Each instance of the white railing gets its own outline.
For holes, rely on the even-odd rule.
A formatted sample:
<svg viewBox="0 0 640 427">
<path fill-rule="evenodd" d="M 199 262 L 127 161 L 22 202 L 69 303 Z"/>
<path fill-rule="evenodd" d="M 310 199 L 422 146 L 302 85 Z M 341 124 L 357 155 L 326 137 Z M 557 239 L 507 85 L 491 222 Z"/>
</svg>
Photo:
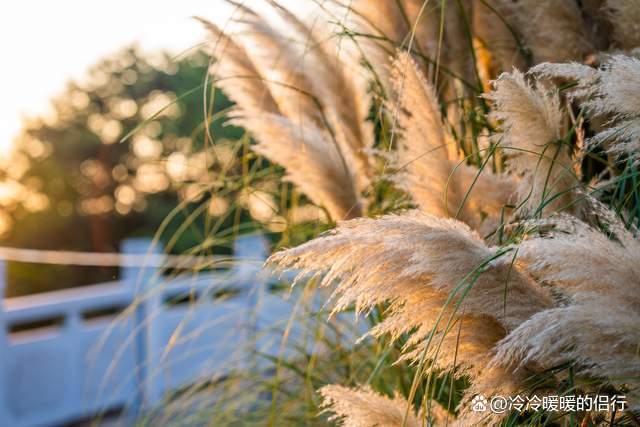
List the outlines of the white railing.
<svg viewBox="0 0 640 427">
<path fill-rule="evenodd" d="M 118 281 L 26 297 L 3 299 L 0 309 L 0 426 L 53 426 L 92 417 L 111 410 L 124 410 L 133 418 L 146 408 L 157 406 L 168 392 L 204 380 L 221 378 L 237 369 L 248 369 L 255 364 L 255 353 L 278 353 L 278 335 L 261 334 L 259 340 L 249 339 L 279 321 L 286 322 L 292 312 L 290 303 L 268 292 L 269 276 L 260 266 L 266 255 L 265 242 L 261 236 L 243 237 L 236 243 L 235 256 L 238 261 L 227 271 L 182 275 L 172 278 L 163 277 L 153 268 L 124 268 Z M 123 246 L 123 253 L 148 253 L 151 242 L 144 240 L 129 240 Z M 0 292 L 4 278 L 4 265 L 0 264 Z"/>
</svg>

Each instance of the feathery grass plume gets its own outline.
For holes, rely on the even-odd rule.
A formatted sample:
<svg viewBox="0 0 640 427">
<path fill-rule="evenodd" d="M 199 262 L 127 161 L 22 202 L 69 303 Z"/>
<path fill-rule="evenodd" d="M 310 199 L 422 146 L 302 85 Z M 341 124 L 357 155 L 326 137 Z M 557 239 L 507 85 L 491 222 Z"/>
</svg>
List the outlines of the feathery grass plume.
<svg viewBox="0 0 640 427">
<path fill-rule="evenodd" d="M 605 129 L 587 141 L 590 146 L 605 144 L 605 149 L 610 153 L 618 157 L 625 155 L 637 162 L 640 157 L 639 153 L 640 147 L 640 59 L 619 55 L 612 57 L 602 68 L 599 73 L 598 83 L 594 86 L 594 97 L 584 104 L 594 115 L 608 117 L 612 119 Z"/>
<path fill-rule="evenodd" d="M 599 73 L 595 68 L 575 62 L 563 63 L 550 63 L 547 62 L 536 65 L 527 72 L 539 79 L 548 79 L 561 84 L 570 83 L 576 83 L 576 85 L 568 88 L 565 93 L 569 100 L 583 101 L 593 95 L 593 88 L 597 83 Z"/>
<path fill-rule="evenodd" d="M 362 61 L 367 63 L 384 90 L 389 87 L 389 77 L 388 68 L 389 58 L 398 46 L 403 43 L 410 31 L 409 24 L 401 11 L 402 2 L 378 0 L 337 0 L 328 4 L 340 20 L 338 31 L 342 30 L 351 37 L 340 39 L 340 45 L 344 51 L 342 57 L 348 64 L 350 68 L 357 68 Z"/>
<path fill-rule="evenodd" d="M 336 385 L 323 386 L 319 391 L 323 399 L 323 411 L 335 413 L 329 420 L 345 427 L 379 427 L 424 426 L 442 426 L 447 425 L 458 426 L 487 424 L 489 420 L 496 421 L 499 417 L 483 418 L 484 414 L 468 413 L 457 417 L 448 411 L 438 403 L 432 400 L 425 403 L 426 411 L 423 407 L 417 414 L 405 399 L 397 395 L 391 399 L 375 392 L 366 386 L 354 389 Z"/>
<path fill-rule="evenodd" d="M 326 40 L 318 40 L 321 31 L 314 31 L 294 15 L 271 1 L 264 3 L 277 12 L 282 21 L 276 30 L 269 21 L 248 7 L 228 1 L 238 9 L 229 26 L 234 28 L 230 35 L 223 34 L 214 24 L 207 24 L 214 36 L 232 46 L 234 55 L 221 54 L 212 69 L 218 81 L 229 82 L 221 86 L 237 104 L 232 116 L 259 140 L 256 150 L 287 170 L 289 179 L 301 187 L 310 199 L 325 206 L 335 221 L 361 215 L 364 203 L 359 194 L 369 186 L 371 170 L 367 151 L 373 143 L 371 125 L 366 122 L 370 99 L 361 83 L 347 74 L 340 65 L 339 59 Z M 252 85 L 233 85 L 233 72 L 253 76 L 245 80 Z M 299 140 L 275 141 L 265 136 L 295 137 Z M 273 122 L 273 129 L 268 129 L 269 125 L 260 115 L 276 118 Z M 326 75 L 332 75 L 332 84 L 324 84 Z M 267 96 L 269 102 L 263 107 L 260 96 Z M 293 131 L 292 125 L 298 126 L 301 131 Z"/>
<path fill-rule="evenodd" d="M 251 130 L 258 142 L 252 149 L 274 162 L 285 166 L 287 173 L 285 178 L 296 185 L 316 204 L 326 208 L 331 218 L 335 220 L 353 218 L 362 215 L 362 206 L 354 187 L 348 184 L 351 180 L 349 170 L 336 145 L 328 143 L 329 136 L 320 129 L 308 125 L 303 129 L 294 122 L 282 116 L 264 113 L 255 115 L 246 114 L 233 120 L 233 123 Z"/>
<path fill-rule="evenodd" d="M 345 309 L 355 302 L 358 312 L 364 312 L 376 304 L 388 300 L 402 303 L 410 300 L 413 293 L 424 289 L 441 292 L 455 304 L 460 303 L 465 313 L 490 316 L 498 319 L 505 328 L 511 329 L 548 305 L 550 301 L 546 293 L 513 266 L 509 257 L 497 257 L 497 249 L 487 247 L 480 237 L 467 226 L 459 221 L 440 218 L 414 211 L 403 215 L 390 215 L 377 219 L 358 219 L 341 223 L 334 232 L 297 247 L 274 254 L 267 263 L 281 270 L 290 268 L 303 270 L 299 277 L 313 272 L 325 274 L 320 285 L 328 286 L 338 278 L 339 282 L 332 298 L 336 299 L 334 312 Z M 415 323 L 429 323 L 429 319 L 414 319 Z"/>
<path fill-rule="evenodd" d="M 311 28 L 290 11 L 270 1 L 283 20 L 283 25 L 278 27 L 285 33 L 289 42 L 289 49 L 294 51 L 303 71 L 307 76 L 316 97 L 322 104 L 326 117 L 349 164 L 356 170 L 355 177 L 358 181 L 357 186 L 361 192 L 367 188 L 372 172 L 368 151 L 373 145 L 374 134 L 372 124 L 367 120 L 371 106 L 371 98 L 367 91 L 367 83 L 359 74 L 357 70 L 349 69 L 344 66 L 345 61 L 340 56 L 339 46 L 330 38 L 325 23 L 319 24 Z M 328 80 L 325 76 L 332 76 Z"/>
<path fill-rule="evenodd" d="M 400 51 L 393 65 L 392 76 L 394 101 L 389 104 L 392 114 L 401 129 L 398 147 L 398 172 L 395 178 L 400 187 L 410 194 L 423 211 L 442 217 L 457 217 L 485 235 L 495 230 L 500 220 L 504 208 L 516 187 L 511 180 L 497 176 L 486 168 L 482 170 L 466 165 L 455 141 L 443 124 L 435 92 L 409 54 Z"/>
<path fill-rule="evenodd" d="M 336 282 L 337 286 L 331 299 L 335 301 L 334 313 L 354 305 L 358 313 L 366 312 L 381 303 L 387 302 L 389 306 L 383 320 L 369 332 L 374 336 L 389 335 L 393 340 L 405 334 L 410 337 L 404 349 L 404 359 L 419 363 L 424 354 L 438 368 L 453 369 L 458 374 L 493 377 L 494 392 L 513 392 L 519 388 L 512 373 L 498 369 L 484 374 L 493 346 L 509 332 L 538 312 L 553 307 L 550 296 L 505 256 L 500 256 L 498 249 L 487 247 L 480 237 L 461 222 L 413 212 L 401 216 L 391 215 L 376 219 L 358 219 L 341 223 L 334 232 L 297 247 L 274 254 L 267 262 L 279 270 L 300 269 L 299 277 L 325 273 L 320 286 L 328 286 Z"/>
<path fill-rule="evenodd" d="M 546 230 L 543 235 L 526 240 L 520 245 L 518 256 L 523 266 L 539 280 L 544 281 L 566 296 L 567 301 L 564 305 L 540 312 L 522 324 L 498 345 L 494 364 L 519 364 L 533 362 L 549 367 L 573 361 L 577 363 L 577 373 L 600 378 L 616 386 L 629 388 L 630 403 L 636 408 L 640 407 L 640 358 L 638 351 L 640 343 L 640 254 L 640 240 L 617 220 L 611 211 L 598 215 L 606 221 L 607 235 L 574 218 L 563 216 L 555 217 L 535 224 Z"/>
<path fill-rule="evenodd" d="M 401 131 L 401 136 L 398 148 L 398 166 L 402 169 L 395 179 L 414 199 L 425 211 L 441 217 L 452 216 L 445 205 L 445 194 L 453 167 L 453 162 L 460 159 L 457 143 L 445 130 L 442 120 L 435 92 L 432 86 L 428 84 L 409 55 L 401 52 L 394 63 L 392 70 L 393 93 L 394 99 L 389 108 Z"/>
<path fill-rule="evenodd" d="M 605 0 L 605 5 L 604 9 L 606 14 L 612 25 L 613 37 L 616 47 L 625 50 L 629 50 L 640 47 L 640 3 L 634 0 Z"/>
<path fill-rule="evenodd" d="M 593 117 L 601 117 L 608 120 L 601 131 L 587 141 L 587 146 L 604 145 L 606 151 L 616 157 L 627 156 L 637 162 L 639 158 L 640 140 L 640 103 L 637 96 L 629 96 L 633 94 L 640 94 L 640 59 L 622 55 L 615 55 L 608 58 L 599 70 L 578 64 L 541 64 L 533 68 L 532 72 L 537 75 L 575 82 L 577 87 L 571 89 L 570 96 L 579 101 L 589 115 Z"/>
<path fill-rule="evenodd" d="M 276 29 L 262 16 L 247 6 L 227 0 L 237 8 L 228 25 L 231 32 L 230 36 L 235 42 L 244 47 L 245 51 L 250 52 L 250 58 L 263 77 L 265 82 L 283 115 L 303 127 L 308 123 L 322 127 L 324 123 L 322 108 L 315 96 L 310 76 L 306 75 L 303 63 L 289 47 L 290 42 L 280 31 Z"/>
<path fill-rule="evenodd" d="M 612 115 L 616 118 L 622 118 L 637 117 L 640 110 L 640 98 L 628 95 L 640 93 L 640 59 L 628 56 L 620 55 L 614 55 L 605 63 L 599 72 L 599 76 L 597 84 L 594 90 L 594 98 L 587 103 L 587 107 L 591 110 L 593 114 L 604 115 L 608 114 Z"/>
<path fill-rule="evenodd" d="M 594 299 L 541 312 L 534 316 L 509 335 L 498 345 L 494 363 L 504 365 L 512 362 L 515 366 L 533 361 L 548 368 L 570 362 L 576 362 L 575 373 L 589 378 L 598 378 L 609 384 L 626 389 L 626 394 L 631 410 L 640 409 L 640 357 L 637 352 L 640 341 L 640 316 L 637 309 L 616 300 Z"/>
<path fill-rule="evenodd" d="M 579 212 L 575 193 L 580 183 L 573 171 L 573 162 L 567 142 L 563 140 L 565 129 L 565 116 L 560 105 L 560 99 L 557 92 L 544 90 L 541 86 L 535 87 L 526 82 L 524 75 L 515 69 L 511 74 L 504 73 L 494 83 L 494 91 L 486 96 L 495 106 L 489 117 L 500 123 L 503 132 L 495 136 L 498 142 L 507 149 L 507 164 L 511 171 L 524 176 L 518 191 L 519 200 L 524 213 L 547 213 L 551 211 L 564 210 L 570 212 Z"/>
<path fill-rule="evenodd" d="M 508 0 L 499 0 L 503 5 L 512 9 L 514 20 L 513 27 L 518 29 L 522 34 L 524 42 L 531 52 L 534 63 L 549 62 L 558 62 L 576 60 L 580 61 L 594 50 L 579 7 L 575 0 L 522 0 L 515 2 Z"/>
<path fill-rule="evenodd" d="M 410 404 L 399 395 L 391 399 L 374 392 L 368 386 L 357 389 L 351 389 L 336 385 L 322 387 L 319 391 L 323 399 L 322 405 L 324 412 L 331 412 L 335 414 L 328 419 L 344 427 L 402 427 L 405 414 Z M 408 427 L 418 427 L 422 425 L 423 415 L 419 416 L 411 409 L 404 425 Z M 435 405 L 432 415 L 435 420 L 440 421 L 441 416 L 443 422 L 446 418 L 446 411 Z"/>
<path fill-rule="evenodd" d="M 588 145 L 592 146 L 601 145 L 605 145 L 606 151 L 614 156 L 618 158 L 627 156 L 637 164 L 640 160 L 640 122 L 637 118 L 632 120 L 623 120 L 619 122 L 614 126 L 607 128 L 588 140 Z"/>
<path fill-rule="evenodd" d="M 255 67 L 245 50 L 226 35 L 214 24 L 203 19 L 199 19 L 209 32 L 210 36 L 209 46 L 211 55 L 216 58 L 225 58 L 212 64 L 211 72 L 216 78 L 216 85 L 222 89 L 227 95 L 231 99 L 243 109 L 248 112 L 262 111 L 272 113 L 280 112 L 277 105 L 265 83 L 263 78 Z"/>
<path fill-rule="evenodd" d="M 560 291 L 573 299 L 586 295 L 602 294 L 608 298 L 618 298 L 640 307 L 640 271 L 637 266 L 640 259 L 640 242 L 633 233 L 627 230 L 622 223 L 607 212 L 595 212 L 607 230 L 605 234 L 572 217 L 562 215 L 551 219 L 547 222 L 532 222 L 540 227 L 548 228 L 542 237 L 525 240 L 519 247 L 519 257 L 526 265 L 527 270 L 540 280 L 550 283 Z"/>
</svg>

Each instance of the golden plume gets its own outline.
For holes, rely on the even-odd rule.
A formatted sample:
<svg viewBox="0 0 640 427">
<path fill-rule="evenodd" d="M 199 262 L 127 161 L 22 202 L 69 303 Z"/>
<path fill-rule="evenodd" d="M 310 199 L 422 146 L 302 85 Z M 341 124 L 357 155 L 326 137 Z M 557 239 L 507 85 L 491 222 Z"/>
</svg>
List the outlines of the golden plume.
<svg viewBox="0 0 640 427">
<path fill-rule="evenodd" d="M 215 45 L 227 46 L 226 50 L 214 49 L 217 60 L 211 68 L 218 84 L 236 103 L 232 116 L 237 124 L 244 126 L 259 142 L 255 147 L 259 153 L 284 167 L 290 180 L 299 186 L 311 200 L 326 207 L 333 220 L 347 219 L 362 215 L 365 204 L 361 194 L 369 185 L 372 172 L 368 152 L 373 140 L 373 132 L 370 124 L 366 122 L 370 100 L 363 83 L 351 77 L 342 67 L 335 48 L 326 41 L 319 38 L 325 32 L 310 28 L 300 18 L 271 1 L 265 3 L 281 19 L 277 26 L 247 6 L 229 1 L 235 8 L 227 34 L 212 23 L 205 23 L 215 40 Z M 324 84 L 326 75 L 332 75 L 332 84 Z M 273 129 L 264 117 L 272 118 Z M 272 138 L 291 138 L 285 141 Z"/>
<path fill-rule="evenodd" d="M 539 280 L 551 285 L 557 294 L 563 295 L 564 303 L 538 313 L 522 324 L 504 339 L 497 347 L 494 365 L 517 365 L 534 362 L 546 368 L 569 362 L 576 363 L 576 374 L 603 378 L 608 383 L 629 389 L 628 398 L 632 409 L 640 408 L 640 357 L 637 352 L 640 341 L 640 272 L 640 240 L 619 221 L 612 211 L 599 213 L 599 217 L 605 221 L 606 234 L 572 217 L 560 216 L 533 223 L 545 231 L 523 242 L 519 247 L 518 256 L 522 265 Z"/>
<path fill-rule="evenodd" d="M 536 215 L 561 210 L 572 212 L 578 212 L 576 192 L 580 187 L 580 182 L 573 171 L 574 167 L 570 144 L 563 139 L 566 133 L 565 118 L 557 92 L 547 91 L 541 85 L 535 87 L 526 82 L 523 74 L 515 70 L 511 74 L 504 73 L 494 83 L 494 90 L 486 96 L 493 103 L 494 109 L 490 116 L 502 129 L 502 133 L 495 136 L 495 141 L 507 150 L 507 164 L 512 172 L 524 176 L 518 191 L 519 201 L 524 212 Z"/>
<path fill-rule="evenodd" d="M 514 181 L 506 177 L 497 176 L 488 168 L 480 169 L 467 165 L 458 148 L 457 143 L 445 127 L 433 87 L 428 83 L 409 54 L 400 52 L 393 65 L 392 76 L 394 99 L 389 106 L 392 112 L 392 116 L 400 128 L 398 147 L 398 165 L 399 171 L 395 179 L 402 189 L 408 192 L 423 211 L 442 217 L 457 217 L 485 235 L 495 230 L 504 215 L 504 210 L 516 188 Z"/>
<path fill-rule="evenodd" d="M 334 313 L 354 305 L 358 313 L 366 312 L 382 302 L 389 304 L 385 318 L 368 333 L 373 336 L 387 335 L 394 339 L 404 334 L 410 335 L 402 357 L 417 363 L 428 358 L 433 365 L 476 377 L 501 378 L 478 385 L 479 389 L 511 393 L 519 388 L 519 377 L 495 367 L 486 372 L 493 346 L 506 335 L 538 312 L 554 307 L 550 296 L 515 265 L 512 260 L 497 249 L 488 247 L 476 234 L 461 222 L 413 212 L 402 216 L 390 215 L 376 220 L 358 219 L 341 223 L 334 232 L 297 247 L 274 254 L 267 262 L 278 270 L 295 269 L 301 272 L 299 278 L 322 274 L 321 286 L 337 285 L 332 298 L 335 302 Z"/>
</svg>

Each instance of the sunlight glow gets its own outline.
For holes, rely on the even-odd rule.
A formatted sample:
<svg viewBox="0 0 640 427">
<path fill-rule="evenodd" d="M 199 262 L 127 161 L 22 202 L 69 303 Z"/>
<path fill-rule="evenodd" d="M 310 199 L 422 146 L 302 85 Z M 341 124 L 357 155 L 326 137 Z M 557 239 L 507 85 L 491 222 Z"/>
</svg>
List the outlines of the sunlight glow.
<svg viewBox="0 0 640 427">
<path fill-rule="evenodd" d="M 50 2 L 39 0 L 24 0 L 17 2 L 4 2 L 0 9 L 0 43 L 3 53 L 3 65 L 0 74 L 0 93 L 4 94 L 0 100 L 0 157 L 9 152 L 13 140 L 20 129 L 24 117 L 45 113 L 48 109 L 48 100 L 64 89 L 65 83 L 72 79 L 82 79 L 88 67 L 104 56 L 114 52 L 127 45 L 136 42 L 146 51 L 168 49 L 177 54 L 195 46 L 203 40 L 204 31 L 190 16 L 210 17 L 216 14 L 215 2 L 208 0 L 187 0 L 179 2 L 144 0 L 129 1 L 121 0 L 99 3 L 76 0 L 66 0 L 62 2 Z M 121 107 L 123 115 L 131 114 L 131 105 L 125 105 Z M 72 100 L 75 105 L 81 105 L 87 101 L 79 97 Z M 113 127 L 108 138 L 118 130 Z M 134 81 L 137 76 L 127 76 Z"/>
</svg>

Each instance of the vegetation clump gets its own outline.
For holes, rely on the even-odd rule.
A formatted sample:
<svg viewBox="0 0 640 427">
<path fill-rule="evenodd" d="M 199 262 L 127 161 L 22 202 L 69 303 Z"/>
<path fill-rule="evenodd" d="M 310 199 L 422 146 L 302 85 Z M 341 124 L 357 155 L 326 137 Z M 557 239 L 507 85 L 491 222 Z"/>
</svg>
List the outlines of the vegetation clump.
<svg viewBox="0 0 640 427">
<path fill-rule="evenodd" d="M 235 102 L 230 121 L 246 129 L 256 141 L 252 150 L 284 168 L 285 178 L 325 212 L 336 228 L 306 243 L 274 254 L 267 263 L 277 270 L 296 269 L 300 281 L 318 277 L 319 285 L 333 290 L 328 300 L 333 313 L 352 309 L 372 321 L 367 335 L 359 342 L 368 348 L 366 376 L 354 373 L 306 380 L 321 393 L 310 398 L 312 408 L 335 414 L 330 418 L 348 426 L 448 424 L 473 425 L 637 423 L 640 406 L 640 247 L 636 227 L 640 218 L 638 175 L 640 68 L 637 21 L 640 5 L 632 1 L 382 1 L 316 2 L 312 14 L 269 1 L 250 6 L 231 3 L 231 20 L 210 24 L 213 81 Z M 529 411 L 479 412 L 471 407 L 474 396 L 561 396 L 569 394 L 625 395 L 628 403 L 622 410 L 569 412 Z M 273 396 L 272 415 L 279 403 Z"/>
</svg>

